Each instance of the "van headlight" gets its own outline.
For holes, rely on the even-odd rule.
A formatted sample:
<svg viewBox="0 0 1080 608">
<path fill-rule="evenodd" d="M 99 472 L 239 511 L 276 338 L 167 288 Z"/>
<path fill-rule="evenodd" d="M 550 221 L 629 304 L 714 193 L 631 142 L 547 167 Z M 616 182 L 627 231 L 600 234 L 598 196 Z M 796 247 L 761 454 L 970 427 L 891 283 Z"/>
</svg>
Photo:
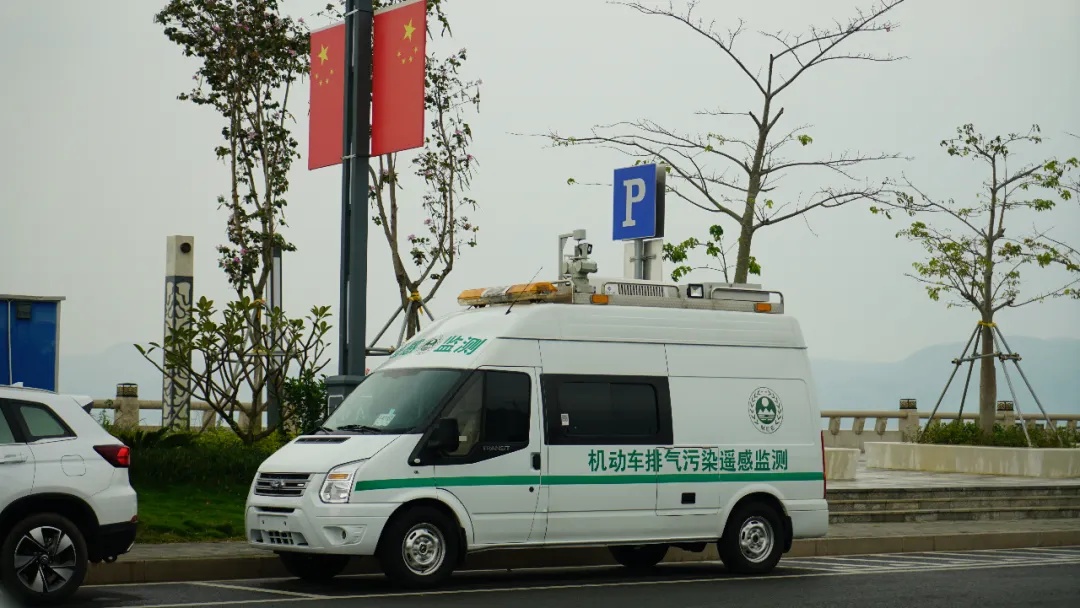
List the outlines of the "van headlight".
<svg viewBox="0 0 1080 608">
<path fill-rule="evenodd" d="M 323 483 L 319 493 L 320 498 L 324 503 L 337 504 L 347 503 L 351 495 L 355 477 L 358 470 L 366 461 L 366 459 L 341 465 L 332 469 L 328 474 Z"/>
</svg>

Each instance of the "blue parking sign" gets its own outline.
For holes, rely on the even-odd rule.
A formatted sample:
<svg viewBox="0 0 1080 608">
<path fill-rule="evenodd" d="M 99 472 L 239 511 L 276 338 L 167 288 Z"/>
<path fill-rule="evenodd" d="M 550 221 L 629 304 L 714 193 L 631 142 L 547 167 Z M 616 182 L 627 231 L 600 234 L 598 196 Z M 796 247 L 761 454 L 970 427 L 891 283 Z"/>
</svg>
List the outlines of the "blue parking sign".
<svg viewBox="0 0 1080 608">
<path fill-rule="evenodd" d="M 665 172 L 662 167 L 656 164 L 648 164 L 616 169 L 614 173 L 613 204 L 613 240 L 619 241 L 638 239 L 660 238 L 664 236 L 665 196 Z"/>
</svg>

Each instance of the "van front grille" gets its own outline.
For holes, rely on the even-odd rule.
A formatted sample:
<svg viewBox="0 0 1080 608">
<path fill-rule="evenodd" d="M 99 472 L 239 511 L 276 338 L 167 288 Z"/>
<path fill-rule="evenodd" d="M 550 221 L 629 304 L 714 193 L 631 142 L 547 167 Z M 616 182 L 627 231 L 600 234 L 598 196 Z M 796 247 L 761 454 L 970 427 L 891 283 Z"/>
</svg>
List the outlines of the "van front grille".
<svg viewBox="0 0 1080 608">
<path fill-rule="evenodd" d="M 259 496 L 278 497 L 299 497 L 303 495 L 310 479 L 310 474 L 280 473 L 262 473 L 257 477 L 254 494 Z"/>
</svg>

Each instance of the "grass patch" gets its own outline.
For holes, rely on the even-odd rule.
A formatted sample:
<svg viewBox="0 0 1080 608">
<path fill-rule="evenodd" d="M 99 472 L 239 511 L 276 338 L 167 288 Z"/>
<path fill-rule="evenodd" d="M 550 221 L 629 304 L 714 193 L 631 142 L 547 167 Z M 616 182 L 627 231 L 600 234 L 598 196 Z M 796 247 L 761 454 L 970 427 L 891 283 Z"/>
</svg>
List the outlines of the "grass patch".
<svg viewBox="0 0 1080 608">
<path fill-rule="evenodd" d="M 164 487 L 136 487 L 140 522 L 136 542 L 143 544 L 186 542 L 215 542 L 235 540 L 244 540 L 244 510 L 247 487 L 218 487 L 208 488 L 190 485 L 179 485 Z"/>
</svg>

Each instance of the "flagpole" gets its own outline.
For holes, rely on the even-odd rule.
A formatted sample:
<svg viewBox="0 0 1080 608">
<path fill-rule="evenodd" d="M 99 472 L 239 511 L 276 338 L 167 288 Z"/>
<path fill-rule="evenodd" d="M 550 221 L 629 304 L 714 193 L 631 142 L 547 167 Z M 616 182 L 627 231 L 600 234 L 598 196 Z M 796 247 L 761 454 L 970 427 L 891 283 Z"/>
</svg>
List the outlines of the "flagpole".
<svg viewBox="0 0 1080 608">
<path fill-rule="evenodd" d="M 327 378 L 328 404 L 331 411 L 362 381 L 365 371 L 368 214 L 371 83 L 371 49 L 373 18 L 373 0 L 347 0 L 345 17 L 346 53 L 349 62 L 345 82 L 342 185 L 339 336 L 339 377 Z"/>
</svg>

